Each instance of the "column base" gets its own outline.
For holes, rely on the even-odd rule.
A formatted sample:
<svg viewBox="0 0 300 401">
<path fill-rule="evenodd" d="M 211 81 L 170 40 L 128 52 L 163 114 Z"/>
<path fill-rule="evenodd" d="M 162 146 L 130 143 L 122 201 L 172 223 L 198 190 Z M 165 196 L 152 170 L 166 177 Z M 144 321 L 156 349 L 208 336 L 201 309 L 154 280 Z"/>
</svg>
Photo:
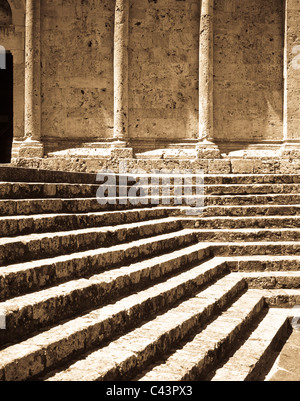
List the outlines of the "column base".
<svg viewBox="0 0 300 401">
<path fill-rule="evenodd" d="M 293 142 L 295 143 L 285 143 L 281 148 L 280 153 L 280 157 L 283 158 L 288 159 L 286 158 L 293 159 L 300 159 L 300 143 L 299 143 Z"/>
<path fill-rule="evenodd" d="M 221 154 L 219 149 L 217 145 L 212 142 L 208 141 L 202 141 L 204 142 L 199 142 L 196 146 L 196 151 L 198 160 L 199 159 L 219 159 L 221 158 Z"/>
<path fill-rule="evenodd" d="M 44 146 L 41 142 L 34 140 L 30 139 L 26 139 L 19 147 L 18 158 L 43 158 L 44 156 Z"/>
<path fill-rule="evenodd" d="M 126 141 L 115 141 L 111 143 L 111 157 L 114 158 L 129 158 L 127 159 L 133 158 L 133 149 L 129 147 Z"/>
</svg>

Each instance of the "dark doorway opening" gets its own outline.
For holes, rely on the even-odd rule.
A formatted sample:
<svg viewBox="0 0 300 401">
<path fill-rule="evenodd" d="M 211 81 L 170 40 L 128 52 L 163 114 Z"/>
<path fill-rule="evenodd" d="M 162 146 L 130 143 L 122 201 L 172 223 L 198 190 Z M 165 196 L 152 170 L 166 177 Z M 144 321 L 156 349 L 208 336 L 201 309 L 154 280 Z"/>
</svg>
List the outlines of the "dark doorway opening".
<svg viewBox="0 0 300 401">
<path fill-rule="evenodd" d="M 11 53 L 7 52 L 6 55 L 6 69 L 0 69 L 0 163 L 10 163 L 11 159 L 11 155 L 13 138 L 13 57 Z"/>
</svg>

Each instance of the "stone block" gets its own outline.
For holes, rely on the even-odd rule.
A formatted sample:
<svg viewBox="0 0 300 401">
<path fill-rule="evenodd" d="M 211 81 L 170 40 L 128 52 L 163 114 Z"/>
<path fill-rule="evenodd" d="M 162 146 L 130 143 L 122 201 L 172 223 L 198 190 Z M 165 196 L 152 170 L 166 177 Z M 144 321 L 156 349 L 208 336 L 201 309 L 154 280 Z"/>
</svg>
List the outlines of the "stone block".
<svg viewBox="0 0 300 401">
<path fill-rule="evenodd" d="M 231 171 L 231 165 L 230 160 L 217 159 L 215 160 L 208 160 L 208 174 L 229 174 Z"/>
<path fill-rule="evenodd" d="M 112 148 L 111 151 L 111 158 L 124 159 L 132 159 L 133 157 L 133 149 L 131 148 Z"/>
<path fill-rule="evenodd" d="M 254 165 L 255 161 L 254 160 L 236 159 L 232 159 L 231 162 L 232 169 L 232 173 L 241 174 L 252 174 L 254 171 Z"/>
<path fill-rule="evenodd" d="M 196 148 L 197 154 L 197 158 L 200 159 L 216 159 L 220 158 L 220 152 L 217 147 L 212 147 L 198 146 L 197 144 L 197 150 Z"/>
<path fill-rule="evenodd" d="M 44 155 L 44 147 L 42 143 L 37 141 L 30 140 L 26 140 L 26 141 L 22 143 L 19 149 L 19 158 L 42 158 Z"/>
</svg>

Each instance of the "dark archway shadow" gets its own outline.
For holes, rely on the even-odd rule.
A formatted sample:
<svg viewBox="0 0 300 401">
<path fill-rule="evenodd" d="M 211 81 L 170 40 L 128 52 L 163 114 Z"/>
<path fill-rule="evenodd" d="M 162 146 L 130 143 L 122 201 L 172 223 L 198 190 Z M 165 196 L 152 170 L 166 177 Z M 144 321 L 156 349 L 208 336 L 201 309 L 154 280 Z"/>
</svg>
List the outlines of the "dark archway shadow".
<svg viewBox="0 0 300 401">
<path fill-rule="evenodd" d="M 13 57 L 11 53 L 7 51 L 6 56 L 6 69 L 0 69 L 0 163 L 10 163 L 11 159 L 11 155 L 13 138 Z"/>
</svg>

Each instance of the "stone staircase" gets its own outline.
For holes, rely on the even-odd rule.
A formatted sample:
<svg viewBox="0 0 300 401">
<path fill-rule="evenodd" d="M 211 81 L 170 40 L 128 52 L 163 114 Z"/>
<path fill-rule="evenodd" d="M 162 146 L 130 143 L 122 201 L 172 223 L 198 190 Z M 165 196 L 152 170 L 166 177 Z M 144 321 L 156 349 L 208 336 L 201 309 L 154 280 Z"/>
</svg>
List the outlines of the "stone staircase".
<svg viewBox="0 0 300 401">
<path fill-rule="evenodd" d="M 99 185 L 94 174 L 55 172 L 30 169 L 0 167 L 0 311 L 6 315 L 6 330 L 0 330 L 0 381 L 41 380 L 45 381 L 102 380 L 167 381 L 196 380 L 264 380 L 292 330 L 291 324 L 292 308 L 300 303 L 300 175 L 284 174 L 243 175 L 223 174 L 205 175 L 204 206 L 201 214 L 191 216 L 187 212 L 192 208 L 188 205 L 146 205 L 140 200 L 134 207 L 129 201 L 116 197 L 116 204 L 100 205 L 95 197 Z"/>
</svg>

